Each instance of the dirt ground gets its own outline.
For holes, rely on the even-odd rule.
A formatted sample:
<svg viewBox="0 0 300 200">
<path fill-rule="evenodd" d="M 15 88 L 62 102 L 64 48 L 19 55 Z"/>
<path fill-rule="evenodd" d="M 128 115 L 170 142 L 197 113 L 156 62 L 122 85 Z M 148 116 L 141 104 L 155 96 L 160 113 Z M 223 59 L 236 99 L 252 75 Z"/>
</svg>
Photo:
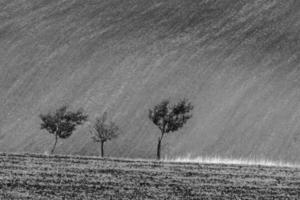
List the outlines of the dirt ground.
<svg viewBox="0 0 300 200">
<path fill-rule="evenodd" d="M 94 157 L 56 156 L 32 155 L 0 154 L 0 199 L 7 199 L 118 199 L 223 199 L 296 199 L 300 199 L 300 168 L 291 168 L 256 166 L 212 164 L 178 163 L 147 161 L 139 161 L 115 159 L 102 159 Z"/>
</svg>

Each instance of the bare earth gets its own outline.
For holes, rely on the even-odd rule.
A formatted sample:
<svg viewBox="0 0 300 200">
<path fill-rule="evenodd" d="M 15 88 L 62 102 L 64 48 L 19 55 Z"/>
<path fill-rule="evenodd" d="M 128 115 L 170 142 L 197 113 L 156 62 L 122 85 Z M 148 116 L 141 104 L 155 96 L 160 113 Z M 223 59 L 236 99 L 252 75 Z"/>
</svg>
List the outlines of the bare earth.
<svg viewBox="0 0 300 200">
<path fill-rule="evenodd" d="M 167 162 L 145 161 L 122 160 L 118 159 L 102 159 L 94 157 L 56 156 L 33 155 L 1 154 L 0 174 L 0 198 L 3 199 L 300 199 L 300 168 L 290 168 L 257 166 L 212 164 L 174 163 Z"/>
</svg>

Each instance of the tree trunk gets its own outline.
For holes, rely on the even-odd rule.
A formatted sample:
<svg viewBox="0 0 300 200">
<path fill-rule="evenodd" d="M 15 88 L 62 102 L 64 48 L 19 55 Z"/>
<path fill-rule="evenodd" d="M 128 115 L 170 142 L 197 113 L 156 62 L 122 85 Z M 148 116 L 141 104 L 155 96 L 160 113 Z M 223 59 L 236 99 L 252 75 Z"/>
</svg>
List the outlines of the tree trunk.
<svg viewBox="0 0 300 200">
<path fill-rule="evenodd" d="M 162 137 L 159 137 L 158 139 L 157 152 L 157 160 L 160 160 L 161 158 L 161 145 Z"/>
<path fill-rule="evenodd" d="M 57 143 L 58 137 L 57 133 L 56 135 L 55 133 L 55 142 L 51 151 L 51 154 L 53 154 Z"/>
<path fill-rule="evenodd" d="M 101 157 L 104 157 L 104 141 L 101 141 Z"/>
</svg>

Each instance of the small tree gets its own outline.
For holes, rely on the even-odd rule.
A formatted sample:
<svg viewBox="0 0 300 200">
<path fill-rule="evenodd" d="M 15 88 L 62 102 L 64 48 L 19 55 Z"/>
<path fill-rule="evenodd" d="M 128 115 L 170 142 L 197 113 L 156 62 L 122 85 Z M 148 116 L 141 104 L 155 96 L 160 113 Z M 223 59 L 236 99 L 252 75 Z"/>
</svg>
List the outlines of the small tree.
<svg viewBox="0 0 300 200">
<path fill-rule="evenodd" d="M 173 105 L 170 105 L 170 101 L 169 100 L 165 100 L 160 103 L 154 107 L 155 108 L 149 110 L 149 117 L 152 122 L 160 129 L 161 133 L 161 134 L 158 139 L 157 150 L 157 159 L 160 160 L 161 156 L 161 144 L 164 137 L 166 135 L 169 133 L 174 132 L 183 127 L 183 125 L 193 116 L 189 113 L 192 111 L 193 107 L 186 99 L 184 99 Z"/>
<path fill-rule="evenodd" d="M 104 157 L 104 143 L 108 141 L 118 137 L 120 133 L 120 130 L 118 126 L 113 122 L 106 122 L 107 120 L 107 113 L 105 112 L 102 117 L 97 117 L 95 122 L 90 132 L 92 134 L 92 138 L 94 141 L 95 142 L 100 143 L 101 147 L 101 157 Z"/>
<path fill-rule="evenodd" d="M 54 113 L 42 114 L 39 116 L 42 121 L 41 126 L 42 131 L 44 129 L 55 136 L 55 141 L 50 154 L 54 153 L 58 138 L 65 139 L 71 136 L 72 134 L 75 130 L 77 126 L 82 124 L 87 120 L 88 116 L 84 114 L 82 110 L 79 110 L 75 112 L 69 111 L 67 110 L 67 106 L 62 106 L 61 108 L 57 109 Z"/>
</svg>

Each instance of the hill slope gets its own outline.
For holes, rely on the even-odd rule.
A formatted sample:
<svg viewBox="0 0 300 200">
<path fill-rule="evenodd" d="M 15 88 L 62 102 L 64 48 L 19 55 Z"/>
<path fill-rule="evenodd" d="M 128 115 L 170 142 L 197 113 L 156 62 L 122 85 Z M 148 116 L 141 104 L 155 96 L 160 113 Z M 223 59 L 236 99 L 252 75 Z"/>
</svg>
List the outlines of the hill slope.
<svg viewBox="0 0 300 200">
<path fill-rule="evenodd" d="M 127 0 L 74 0 L 70 1 L 56 0 L 0 0 L 0 124 L 1 130 L 0 151 L 18 151 L 43 152 L 50 148 L 53 142 L 51 137 L 39 130 L 39 114 L 52 110 L 63 104 L 69 104 L 73 107 L 83 107 L 93 117 L 107 109 L 109 117 L 117 121 L 126 135 L 107 146 L 107 152 L 114 156 L 153 157 L 158 131 L 147 118 L 147 110 L 162 99 L 170 97 L 174 100 L 184 97 L 189 98 L 195 106 L 194 117 L 178 135 L 168 138 L 164 153 L 169 155 L 200 154 L 243 157 L 253 156 L 292 161 L 300 161 L 299 129 L 300 109 L 300 42 L 300 2 L 296 0 L 249 1 L 245 0 Z M 81 128 L 70 139 L 62 141 L 58 144 L 58 152 L 78 154 L 95 154 L 97 147 L 87 136 L 87 129 Z"/>
</svg>

